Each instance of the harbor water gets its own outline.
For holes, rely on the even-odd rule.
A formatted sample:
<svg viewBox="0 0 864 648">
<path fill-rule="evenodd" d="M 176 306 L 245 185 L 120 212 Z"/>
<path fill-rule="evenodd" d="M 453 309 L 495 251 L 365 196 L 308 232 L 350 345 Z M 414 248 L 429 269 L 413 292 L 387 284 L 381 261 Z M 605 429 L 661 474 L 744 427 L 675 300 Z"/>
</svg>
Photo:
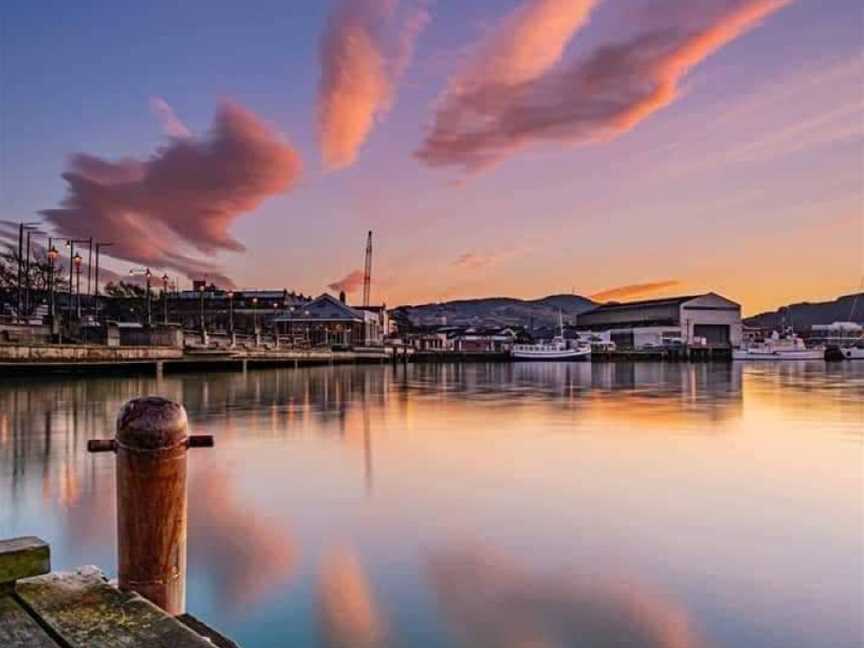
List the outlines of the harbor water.
<svg viewBox="0 0 864 648">
<path fill-rule="evenodd" d="M 128 398 L 158 394 L 185 404 L 194 433 L 214 434 L 215 448 L 190 453 L 188 610 L 248 648 L 297 646 L 488 647 L 860 647 L 864 599 L 864 362 L 817 363 L 557 363 L 346 366 L 139 377 L 0 378 L 0 538 L 35 534 L 50 542 L 54 570 L 97 564 L 113 577 L 116 567 L 114 457 L 86 453 L 86 440 L 111 436 L 118 410 Z"/>
</svg>

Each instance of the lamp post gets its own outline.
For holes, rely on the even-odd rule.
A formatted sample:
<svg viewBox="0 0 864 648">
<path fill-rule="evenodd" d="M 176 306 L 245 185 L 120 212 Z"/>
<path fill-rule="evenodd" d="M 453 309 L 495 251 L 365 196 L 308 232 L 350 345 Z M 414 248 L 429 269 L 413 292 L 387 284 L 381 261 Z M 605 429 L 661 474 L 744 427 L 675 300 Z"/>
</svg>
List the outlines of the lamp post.
<svg viewBox="0 0 864 648">
<path fill-rule="evenodd" d="M 95 296 L 98 297 L 100 293 L 99 284 L 100 252 L 102 248 L 114 245 L 112 242 L 95 242 L 95 276 L 94 278 Z"/>
<path fill-rule="evenodd" d="M 199 315 L 202 338 L 206 336 L 205 315 L 204 298 L 204 294 L 206 286 L 204 282 L 199 285 L 200 299 L 200 305 L 199 309 L 200 313 Z"/>
<path fill-rule="evenodd" d="M 144 275 L 146 282 L 146 317 L 145 324 L 148 328 L 152 326 L 151 292 L 151 281 L 152 273 L 150 268 L 138 268 L 129 270 L 129 275 Z"/>
<path fill-rule="evenodd" d="M 74 267 L 75 265 L 76 281 L 76 298 L 75 302 L 76 306 L 76 316 L 80 321 L 81 315 L 80 283 L 80 267 L 83 259 L 80 254 L 76 253 L 72 260 Z"/>
<path fill-rule="evenodd" d="M 162 295 L 163 299 L 163 324 L 168 325 L 168 291 L 170 279 L 166 272 L 162 277 L 163 287 L 163 291 Z"/>
<path fill-rule="evenodd" d="M 229 334 L 233 336 L 234 332 L 234 315 L 233 308 L 234 292 L 229 289 L 226 294 L 228 300 L 229 312 Z"/>
<path fill-rule="evenodd" d="M 251 301 L 253 306 L 253 331 L 257 336 L 258 330 L 257 309 L 258 299 L 257 297 L 253 297 Z"/>
<path fill-rule="evenodd" d="M 59 257 L 59 253 L 53 244 L 53 239 L 49 237 L 48 241 L 49 241 L 47 256 L 49 264 L 48 273 L 49 305 L 49 314 L 52 326 L 53 328 L 56 315 L 54 280 L 54 267 L 56 259 Z"/>
<path fill-rule="evenodd" d="M 71 239 L 66 241 L 65 245 L 69 248 L 70 259 L 69 282 L 69 303 L 68 308 L 71 313 L 72 308 L 74 283 L 73 285 L 73 274 L 75 263 L 75 258 L 77 255 L 79 267 L 83 259 L 75 253 L 75 244 L 89 243 L 90 239 Z M 77 308 L 79 318 L 80 316 L 80 290 Z"/>
</svg>

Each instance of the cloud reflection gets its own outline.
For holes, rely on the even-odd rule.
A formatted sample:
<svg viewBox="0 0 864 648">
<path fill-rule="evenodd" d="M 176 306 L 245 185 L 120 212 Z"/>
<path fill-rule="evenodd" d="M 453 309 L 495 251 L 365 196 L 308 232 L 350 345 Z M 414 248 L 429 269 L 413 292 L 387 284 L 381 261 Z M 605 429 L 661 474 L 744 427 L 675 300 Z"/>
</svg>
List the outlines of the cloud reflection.
<svg viewBox="0 0 864 648">
<path fill-rule="evenodd" d="M 355 552 L 350 548 L 331 549 L 323 558 L 319 578 L 319 617 L 325 646 L 329 648 L 371 648 L 385 645 L 385 629 L 365 574 Z"/>
<path fill-rule="evenodd" d="M 190 482 L 190 560 L 192 573 L 207 573 L 215 582 L 215 590 L 226 596 L 225 607 L 231 610 L 238 610 L 259 601 L 281 585 L 293 575 L 297 561 L 298 550 L 292 536 L 269 522 L 232 491 L 233 480 L 221 471 L 211 469 L 193 476 Z"/>
<path fill-rule="evenodd" d="M 578 647 L 602 648 L 626 646 L 630 648 L 696 648 L 705 645 L 690 624 L 686 611 L 670 600 L 631 582 L 599 581 L 582 577 L 532 572 L 494 551 L 475 547 L 434 553 L 428 563 L 428 575 L 433 588 L 437 592 L 444 615 L 464 645 L 477 648 Z"/>
</svg>

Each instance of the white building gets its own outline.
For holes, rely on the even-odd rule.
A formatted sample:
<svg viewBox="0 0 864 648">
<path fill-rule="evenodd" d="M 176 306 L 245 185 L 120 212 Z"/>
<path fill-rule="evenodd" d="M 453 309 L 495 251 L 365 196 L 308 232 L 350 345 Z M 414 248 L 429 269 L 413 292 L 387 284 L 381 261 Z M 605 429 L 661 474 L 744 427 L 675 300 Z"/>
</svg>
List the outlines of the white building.
<svg viewBox="0 0 864 648">
<path fill-rule="evenodd" d="M 609 331 L 611 339 L 618 349 L 639 349 L 681 346 L 716 348 L 740 347 L 742 336 L 741 308 L 739 304 L 714 293 L 622 303 L 608 303 L 577 316 L 577 327 L 582 330 Z"/>
</svg>

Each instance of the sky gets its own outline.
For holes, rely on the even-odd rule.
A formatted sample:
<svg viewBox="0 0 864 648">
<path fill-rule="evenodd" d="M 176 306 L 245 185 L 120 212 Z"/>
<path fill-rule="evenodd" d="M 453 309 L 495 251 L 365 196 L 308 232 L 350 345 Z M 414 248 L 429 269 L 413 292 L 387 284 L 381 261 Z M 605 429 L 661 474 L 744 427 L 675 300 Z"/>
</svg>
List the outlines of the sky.
<svg viewBox="0 0 864 648">
<path fill-rule="evenodd" d="M 391 305 L 490 296 L 536 298 L 561 292 L 621 300 L 712 290 L 740 302 L 748 314 L 794 302 L 830 299 L 859 289 L 864 270 L 864 11 L 855 0 L 406 0 L 115 2 L 11 1 L 0 15 L 0 221 L 41 220 L 60 236 L 111 241 L 109 267 L 121 274 L 144 265 L 188 281 L 199 277 L 241 288 L 285 288 L 311 294 L 344 288 L 359 302 L 367 230 L 374 231 L 373 300 Z"/>
</svg>

